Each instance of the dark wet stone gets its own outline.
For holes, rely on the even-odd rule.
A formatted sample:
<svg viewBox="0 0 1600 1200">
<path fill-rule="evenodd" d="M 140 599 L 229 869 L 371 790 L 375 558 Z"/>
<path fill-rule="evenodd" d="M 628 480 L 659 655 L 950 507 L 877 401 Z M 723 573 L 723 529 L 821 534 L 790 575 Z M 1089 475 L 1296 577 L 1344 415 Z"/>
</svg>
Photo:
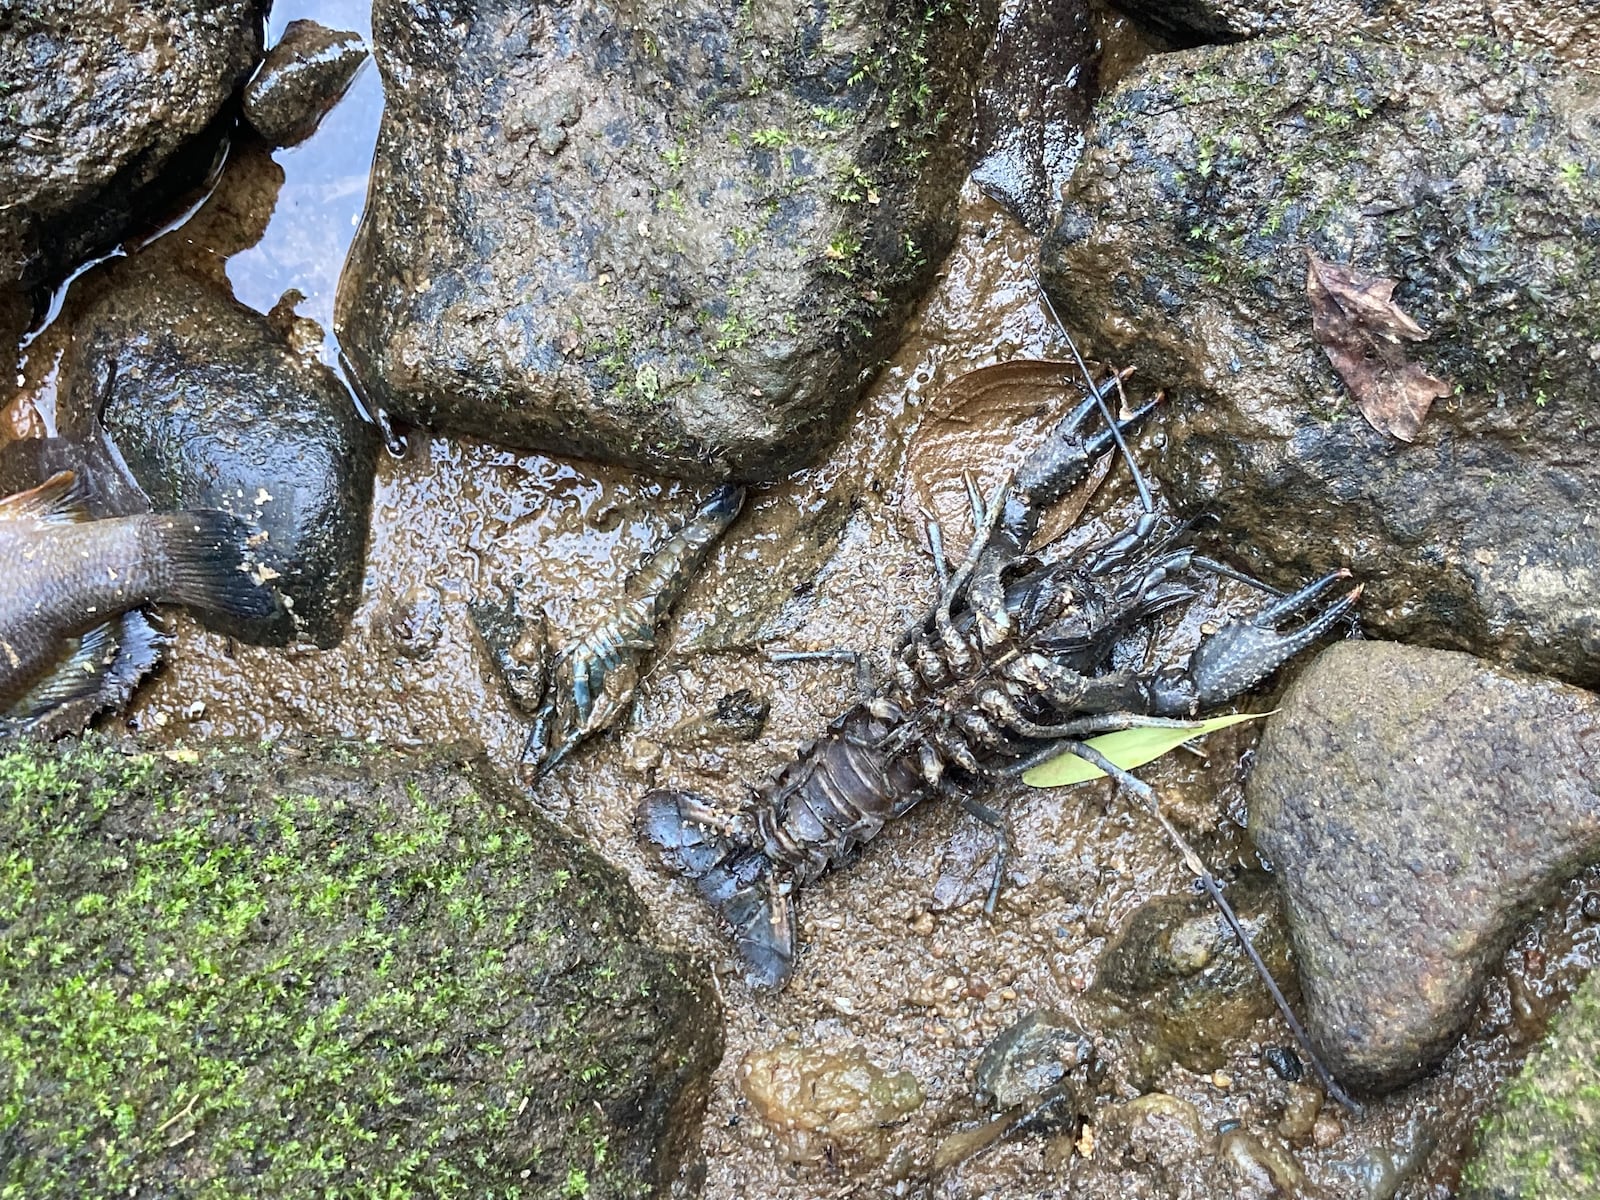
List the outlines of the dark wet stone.
<svg viewBox="0 0 1600 1200">
<path fill-rule="evenodd" d="M 1357 1200 L 1393 1200 L 1405 1183 L 1420 1173 L 1437 1143 L 1436 1138 L 1425 1130 L 1421 1123 L 1415 1121 L 1397 1132 L 1391 1144 L 1371 1147 L 1349 1161 L 1335 1161 L 1329 1164 L 1332 1174 L 1348 1184 L 1351 1196 Z"/>
<path fill-rule="evenodd" d="M 266 3 L 254 0 L 153 0 L 136 4 L 108 0 L 41 0 L 6 5 L 0 15 L 0 270 L 0 345 L 10 346 L 30 307 L 28 300 L 93 251 L 112 246 L 135 217 L 194 184 L 210 164 L 221 129 L 211 129 L 206 145 L 190 145 L 207 128 L 261 55 L 260 21 Z"/>
<path fill-rule="evenodd" d="M 264 317 L 183 271 L 133 261 L 106 274 L 95 297 L 78 316 L 62 372 L 66 385 L 57 417 L 64 435 L 81 438 L 92 428 L 95 414 L 155 509 L 218 508 L 252 520 L 267 534 L 254 553 L 293 608 L 288 618 L 263 624 L 207 618 L 213 628 L 247 640 L 279 645 L 297 637 L 324 647 L 338 643 L 360 595 L 377 444 L 374 427 L 360 417 L 352 397 L 325 366 L 294 353 Z"/>
<path fill-rule="evenodd" d="M 990 1107 L 1004 1109 L 1038 1099 L 1074 1083 L 1087 1090 L 1106 1073 L 1098 1068 L 1093 1040 L 1065 1014 L 1046 1010 L 1030 1013 L 1004 1031 L 986 1047 L 979 1060 L 975 1077 L 980 1102 Z"/>
<path fill-rule="evenodd" d="M 1071 325 L 1093 332 L 1096 350 L 1179 394 L 1163 419 L 1167 445 L 1157 468 L 1177 503 L 1218 516 L 1230 553 L 1266 579 L 1287 583 L 1345 564 L 1367 585 L 1362 620 L 1383 636 L 1475 652 L 1581 683 L 1600 682 L 1600 365 L 1600 122 L 1600 81 L 1495 52 L 1395 50 L 1362 43 L 1263 42 L 1159 56 L 1128 76 L 1099 112 L 1061 220 L 1044 253 L 1044 284 Z M 1305 283 L 1307 249 L 1399 280 L 1394 300 L 1432 335 L 1410 349 L 1415 361 L 1456 385 L 1458 395 L 1435 404 L 1415 445 L 1400 444 L 1367 426 L 1312 335 Z"/>
<path fill-rule="evenodd" d="M 1426 3 L 1375 3 L 1371 0 L 1120 0 L 1116 6 L 1157 31 L 1186 45 L 1302 33 L 1313 29 L 1321 37 L 1365 35 L 1412 46 L 1455 45 L 1468 38 L 1494 39 L 1523 46 L 1549 48 L 1579 65 L 1600 66 L 1600 28 L 1595 25 L 1593 5 L 1586 0 L 1512 0 L 1487 7 L 1476 0 L 1430 0 Z"/>
<path fill-rule="evenodd" d="M 1600 974 L 1591 974 L 1557 1016 L 1550 1034 L 1508 1087 L 1479 1131 L 1477 1154 L 1463 1170 L 1460 1200 L 1539 1200 L 1544 1197 L 1576 1197 L 1600 1195 Z"/>
<path fill-rule="evenodd" d="M 1008 0 L 1002 5 L 999 30 L 986 62 L 987 76 L 979 97 L 979 144 L 982 156 L 972 175 L 983 190 L 1006 206 L 1032 233 L 1045 234 L 1056 217 L 1062 189 L 1076 164 L 1095 89 L 1098 42 L 1085 0 Z"/>
<path fill-rule="evenodd" d="M 369 54 L 360 34 L 331 30 L 309 19 L 290 22 L 243 92 L 242 102 L 245 118 L 271 145 L 292 146 L 310 136 L 326 113 L 342 97 Z"/>
<path fill-rule="evenodd" d="M 7 988 L 8 1036 L 0 1041 L 0 1069 L 18 1088 L 0 1178 L 18 1196 L 193 1195 L 196 1179 L 249 1179 L 245 1195 L 665 1195 L 694 1146 L 721 1040 L 717 1000 L 702 971 L 641 937 L 644 911 L 620 874 L 528 808 L 482 761 L 445 751 L 413 756 L 346 742 L 273 747 L 252 742 L 154 755 L 96 740 L 55 753 L 25 747 L 0 756 L 0 821 L 9 866 L 29 882 L 0 896 L 0 976 Z"/>
<path fill-rule="evenodd" d="M 700 478 L 774 479 L 815 455 L 829 442 L 872 368 L 892 351 L 899 328 L 954 236 L 954 201 L 966 172 L 975 70 L 994 23 L 992 6 L 848 4 L 817 0 L 793 9 L 693 1 L 635 5 L 626 21 L 588 1 L 530 11 L 507 0 L 466 0 L 445 10 L 379 0 L 373 8 L 374 48 L 387 96 L 367 211 L 340 286 L 340 340 L 375 405 L 409 422 L 452 428 L 493 440 Z"/>
<path fill-rule="evenodd" d="M 1330 648 L 1301 674 L 1266 727 L 1248 788 L 1251 833 L 1276 870 L 1285 899 L 1304 1003 L 1303 1018 L 1326 1062 L 1342 1082 L 1368 1092 L 1388 1091 L 1424 1074 L 1448 1052 L 1469 1018 L 1484 980 L 1520 927 L 1571 875 L 1600 856 L 1600 759 L 1592 735 L 1600 719 L 1600 700 L 1585 691 L 1484 663 L 1466 655 L 1377 642 L 1348 642 Z"/>
<path fill-rule="evenodd" d="M 1205 895 L 1191 894 L 1165 896 L 1146 902 L 1130 915 L 1101 955 L 1093 994 L 1106 1010 L 1108 1022 L 1128 1029 L 1145 1077 L 1153 1080 L 1174 1060 L 1193 1071 L 1210 1072 L 1224 1065 L 1227 1045 L 1248 1036 L 1257 1022 L 1275 1012 L 1271 996 L 1219 912 Z M 1280 985 L 1290 977 L 1287 938 L 1277 900 L 1267 876 L 1252 872 L 1228 887 L 1225 893 L 1254 945 Z"/>
<path fill-rule="evenodd" d="M 1304 1073 L 1304 1068 L 1299 1057 L 1292 1048 L 1285 1046 L 1264 1046 L 1259 1054 L 1261 1058 L 1279 1077 L 1287 1082 L 1294 1083 L 1300 1081 Z"/>
</svg>

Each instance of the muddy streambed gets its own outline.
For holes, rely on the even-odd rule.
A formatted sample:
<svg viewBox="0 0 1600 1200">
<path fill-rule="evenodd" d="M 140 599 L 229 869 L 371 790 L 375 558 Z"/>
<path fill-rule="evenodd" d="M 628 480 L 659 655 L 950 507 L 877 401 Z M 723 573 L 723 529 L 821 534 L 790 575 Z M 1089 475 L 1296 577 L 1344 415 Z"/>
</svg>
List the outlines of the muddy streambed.
<svg viewBox="0 0 1600 1200">
<path fill-rule="evenodd" d="M 953 549 L 968 537 L 965 472 L 987 487 L 1070 397 L 1059 391 L 949 411 L 953 380 L 981 366 L 1064 351 L 1033 287 L 1038 241 L 969 187 L 959 243 L 892 363 L 880 374 L 842 441 L 821 464 L 757 493 L 680 605 L 626 721 L 534 786 L 533 799 L 626 871 L 667 941 L 692 947 L 716 969 L 726 1009 L 727 1049 L 705 1121 L 703 1194 L 710 1199 L 888 1194 L 963 1197 L 1204 1195 L 1209 1154 L 1232 1154 L 1263 1196 L 1447 1197 L 1475 1120 L 1594 952 L 1594 929 L 1580 914 L 1592 873 L 1510 950 L 1464 1043 L 1432 1079 L 1353 1115 L 1268 1065 L 1291 1040 L 1277 1017 L 1246 1021 L 1208 1070 L 1186 1070 L 1129 1031 L 1104 1030 L 1092 989 L 1099 956 L 1131 913 L 1153 898 L 1191 892 L 1186 872 L 1156 826 L 1103 784 L 1046 793 L 1010 785 L 991 799 L 1010 814 L 1016 849 L 996 914 L 983 915 L 994 837 L 953 806 L 917 810 L 801 899 L 803 955 L 793 983 L 779 996 L 747 989 L 721 933 L 685 885 L 667 880 L 635 843 L 631 813 L 650 786 L 688 787 L 732 802 L 857 696 L 856 672 L 844 661 L 773 661 L 772 650 L 854 650 L 882 676 L 887 652 L 935 591 L 924 514 L 937 516 Z M 697 507 L 702 487 L 405 429 L 379 467 L 362 601 L 347 638 L 334 649 L 246 647 L 172 616 L 178 642 L 168 667 L 121 722 L 158 742 L 329 734 L 410 746 L 465 740 L 517 774 L 529 728 L 497 681 L 468 607 L 484 601 L 545 608 L 556 646 L 605 613 L 639 559 Z M 167 251 L 222 260 L 236 296 L 264 312 L 291 286 L 304 294 L 297 312 L 328 331 L 339 262 L 360 212 L 380 89 L 371 66 L 313 139 L 290 152 L 239 147 L 209 205 L 159 239 Z M 989 1119 L 973 1100 L 975 1063 L 982 1048 L 1018 1019 L 1038 1009 L 1066 1012 L 1100 1041 L 1109 1072 L 1088 1104 L 1089 1126 L 1030 1132 L 953 1163 L 935 1160 L 942 1142 Z M 775 1128 L 752 1103 L 743 1065 L 786 1047 L 911 1074 L 917 1085 L 887 1128 L 836 1136 Z M 1246 725 L 1148 769 L 1181 827 L 1224 878 L 1259 865 L 1243 833 L 1242 784 L 1255 734 Z M 1096 1131 L 1096 1112 L 1139 1091 L 1163 1092 L 1194 1107 L 1198 1158 L 1170 1178 L 1159 1147 Z M 1174 661 L 1251 598 L 1230 587 L 1185 611 L 1151 651 Z M 53 365 L 70 330 L 71 295 L 60 318 L 28 346 L 23 394 L 49 422 Z M 1124 468 L 1112 467 L 1071 537 L 1120 527 L 1134 510 Z M 741 741 L 714 719 L 719 702 L 742 691 L 769 711 L 758 737 Z M 316 12 L 329 25 L 363 29 L 366 15 L 352 4 Z M 1162 453 L 1159 413 L 1134 447 L 1146 464 Z M 279 8 L 272 33 L 302 12 Z"/>
</svg>

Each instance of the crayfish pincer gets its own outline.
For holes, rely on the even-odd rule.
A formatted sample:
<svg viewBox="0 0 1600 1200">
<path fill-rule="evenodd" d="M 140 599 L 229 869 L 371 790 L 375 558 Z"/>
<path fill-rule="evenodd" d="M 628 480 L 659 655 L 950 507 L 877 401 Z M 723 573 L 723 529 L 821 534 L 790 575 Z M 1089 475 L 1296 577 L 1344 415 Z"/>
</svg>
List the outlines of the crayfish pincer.
<svg viewBox="0 0 1600 1200">
<path fill-rule="evenodd" d="M 1097 384 L 1084 368 L 1089 395 L 990 498 L 973 497 L 975 538 L 954 571 L 940 570 L 940 593 L 926 615 L 905 634 L 891 658 L 893 681 L 847 711 L 731 813 L 694 793 L 658 789 L 643 798 L 639 831 L 729 924 L 752 983 L 779 988 L 793 971 L 796 948 L 795 894 L 924 798 L 947 795 L 1000 827 L 1002 863 L 1006 848 L 1002 821 L 976 800 L 983 787 L 1064 751 L 1085 758 L 1153 805 L 1154 793 L 1082 740 L 1095 734 L 1138 726 L 1174 725 L 1255 685 L 1339 622 L 1357 601 L 1361 590 L 1335 588 L 1349 573 L 1338 570 L 1287 596 L 1200 554 L 1188 543 L 1189 528 L 1157 514 L 1124 436 L 1154 405 L 1114 419 L 1105 396 L 1120 387 L 1120 375 Z M 1226 575 L 1271 593 L 1257 613 L 1208 635 L 1185 664 L 1140 671 L 1116 668 L 1115 647 L 1163 612 L 1196 599 L 1200 577 Z M 1140 496 L 1142 512 L 1131 529 L 1070 551 L 1028 550 L 1043 508 L 1084 479 L 1096 457 L 1114 447 L 1123 453 Z"/>
</svg>

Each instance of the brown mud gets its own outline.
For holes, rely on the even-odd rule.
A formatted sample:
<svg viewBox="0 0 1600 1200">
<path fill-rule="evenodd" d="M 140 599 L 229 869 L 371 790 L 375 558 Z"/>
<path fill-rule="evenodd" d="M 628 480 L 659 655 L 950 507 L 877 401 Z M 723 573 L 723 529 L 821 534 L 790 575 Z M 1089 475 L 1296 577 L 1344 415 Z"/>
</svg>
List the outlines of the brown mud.
<svg viewBox="0 0 1600 1200">
<path fill-rule="evenodd" d="M 747 989 L 722 933 L 689 888 L 664 876 L 634 838 L 632 810 L 651 786 L 695 788 L 731 804 L 856 698 L 855 674 L 846 663 L 770 661 L 771 649 L 854 649 L 882 675 L 886 654 L 935 591 L 922 510 L 939 515 L 952 556 L 965 548 L 963 471 L 989 487 L 1060 408 L 1060 393 L 989 406 L 962 437 L 951 433 L 950 382 L 968 371 L 1021 358 L 1062 358 L 1066 348 L 1036 298 L 1037 241 L 969 188 L 958 244 L 892 362 L 880 374 L 842 441 L 822 463 L 754 495 L 665 630 L 630 717 L 538 783 L 533 799 L 628 873 L 666 941 L 700 952 L 716 969 L 727 1013 L 727 1048 L 704 1127 L 706 1200 L 873 1195 L 944 1197 L 1126 1196 L 1132 1183 L 1073 1191 L 1070 1153 L 1109 1153 L 1107 1145 L 1028 1136 L 935 1171 L 940 1141 L 988 1120 L 971 1098 L 981 1049 L 1029 1011 L 1059 1009 L 1095 1035 L 1095 960 L 1130 913 L 1152 898 L 1188 890 L 1189 877 L 1156 825 L 1103 783 L 1050 793 L 1010 784 L 988 799 L 1010 815 L 1016 853 L 996 915 L 983 916 L 993 836 L 953 806 L 925 806 L 889 828 L 854 862 L 801 895 L 802 956 L 791 986 L 778 996 Z M 405 453 L 380 462 L 363 600 L 344 643 L 330 650 L 243 647 L 170 615 L 179 642 L 166 671 L 121 721 L 156 739 L 332 734 L 399 744 L 480 743 L 499 767 L 516 772 L 530 726 L 500 689 L 468 616 L 469 602 L 520 597 L 546 607 L 557 647 L 604 612 L 644 553 L 696 508 L 700 487 L 411 430 Z M 1272 1073 L 1261 1054 L 1291 1041 L 1277 1017 L 1242 1031 L 1221 1070 L 1205 1076 L 1169 1067 L 1157 1087 L 1196 1106 L 1208 1136 L 1220 1126 L 1287 1140 L 1308 1181 L 1287 1195 L 1363 1198 L 1394 1195 L 1394 1163 L 1418 1157 L 1424 1164 L 1399 1196 L 1444 1200 L 1476 1119 L 1595 953 L 1597 924 L 1581 915 L 1592 872 L 1510 950 L 1466 1039 L 1436 1076 L 1355 1116 Z M 881 1151 L 853 1159 L 849 1144 L 798 1163 L 741 1090 L 740 1066 L 789 1045 L 912 1075 L 925 1100 L 885 1132 Z M 341 167 L 319 183 L 284 183 L 255 267 L 236 254 L 226 268 L 238 298 L 266 309 L 291 285 L 308 297 L 301 310 L 327 328 L 338 264 L 364 189 Z M 1246 725 L 1212 737 L 1204 755 L 1180 752 L 1143 771 L 1219 876 L 1257 862 L 1243 832 L 1242 781 L 1255 735 Z M 756 741 L 716 743 L 680 735 L 740 688 L 772 706 Z M 1180 662 L 1198 637 L 1254 601 L 1232 588 L 1191 607 L 1162 637 L 1161 660 Z M 1133 510 L 1125 467 L 1114 463 L 1073 536 L 1121 528 Z M 311 142 L 273 155 L 289 175 L 353 107 L 375 104 L 376 72 L 368 68 Z M 49 425 L 51 359 L 65 321 L 33 342 L 24 393 Z M 271 233 L 278 220 L 293 222 L 297 195 L 321 204 L 305 246 Z M 1161 454 L 1160 412 L 1134 444 L 1144 463 Z M 1135 1094 L 1113 1054 L 1104 1095 L 1121 1100 Z M 333 27 L 364 28 L 353 11 L 317 14 Z M 1129 392 L 1144 397 L 1161 383 L 1134 375 Z"/>
</svg>

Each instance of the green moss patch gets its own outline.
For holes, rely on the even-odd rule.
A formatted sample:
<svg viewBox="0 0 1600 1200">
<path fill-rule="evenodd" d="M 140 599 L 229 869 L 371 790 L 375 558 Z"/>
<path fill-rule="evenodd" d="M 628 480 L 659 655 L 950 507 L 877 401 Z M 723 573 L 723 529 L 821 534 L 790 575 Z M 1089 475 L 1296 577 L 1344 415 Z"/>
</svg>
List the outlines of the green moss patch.
<svg viewBox="0 0 1600 1200">
<path fill-rule="evenodd" d="M 1590 975 L 1561 1013 L 1545 1043 L 1527 1062 L 1479 1133 L 1480 1153 L 1468 1164 L 1463 1177 L 1462 1200 L 1559 1200 L 1600 1194 L 1600 975 Z"/>
<path fill-rule="evenodd" d="M 447 755 L 412 757 L 349 744 L 299 750 L 244 746 L 159 757 L 95 741 L 57 753 L 25 746 L 0 754 L 0 1106 L 0 1197 L 483 1196 L 647 1195 L 672 1174 L 690 1142 L 720 1045 L 714 1000 L 674 956 L 637 941 L 640 907 L 616 873 L 556 830 L 515 809 L 516 798 L 483 764 Z"/>
</svg>

